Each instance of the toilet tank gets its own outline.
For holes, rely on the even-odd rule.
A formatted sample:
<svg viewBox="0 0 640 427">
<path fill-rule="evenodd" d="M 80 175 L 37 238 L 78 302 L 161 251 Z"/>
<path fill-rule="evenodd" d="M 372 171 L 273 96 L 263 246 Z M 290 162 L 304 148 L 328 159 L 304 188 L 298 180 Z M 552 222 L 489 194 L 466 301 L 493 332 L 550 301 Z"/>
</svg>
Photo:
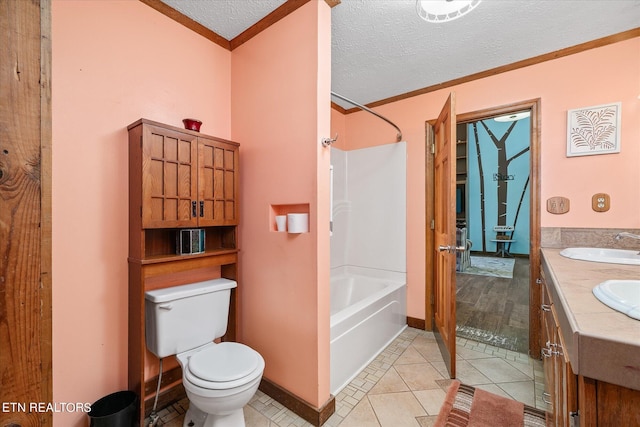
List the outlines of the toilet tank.
<svg viewBox="0 0 640 427">
<path fill-rule="evenodd" d="M 236 281 L 221 278 L 212 280 L 145 292 L 145 328 L 147 348 L 153 353 L 160 358 L 180 353 L 211 342 L 215 339 L 221 337 L 226 333 L 228 318 L 231 289 L 237 286 Z"/>
</svg>

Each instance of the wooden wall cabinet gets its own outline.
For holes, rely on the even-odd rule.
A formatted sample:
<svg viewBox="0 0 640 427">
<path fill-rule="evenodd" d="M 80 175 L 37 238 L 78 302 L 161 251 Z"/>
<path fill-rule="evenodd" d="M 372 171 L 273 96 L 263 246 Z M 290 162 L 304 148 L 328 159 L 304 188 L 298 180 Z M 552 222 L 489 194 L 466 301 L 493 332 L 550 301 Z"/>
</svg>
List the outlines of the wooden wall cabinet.
<svg viewBox="0 0 640 427">
<path fill-rule="evenodd" d="M 200 133 L 141 119 L 129 126 L 129 331 L 128 385 L 140 396 L 140 425 L 149 413 L 155 396 L 157 377 L 149 378 L 145 366 L 154 363 L 155 356 L 147 351 L 145 340 L 145 291 L 223 277 L 238 281 L 237 231 L 239 206 L 238 199 L 239 144 Z M 204 228 L 206 236 L 204 253 L 188 255 L 176 255 L 176 232 L 182 228 Z M 163 389 L 169 390 L 161 392 L 159 407 L 166 406 L 175 394 L 175 389 L 181 389 L 181 370 L 175 361 L 170 361 L 163 375 Z M 237 306 L 240 290 L 239 284 L 232 292 L 227 334 L 222 340 L 235 340 L 238 314 Z"/>
<path fill-rule="evenodd" d="M 128 127 L 132 161 L 140 166 L 140 185 L 135 189 L 141 192 L 139 200 L 141 204 L 142 228 L 202 227 L 224 225 L 236 225 L 238 220 L 237 194 L 238 190 L 238 144 L 233 142 L 141 119 Z"/>
</svg>

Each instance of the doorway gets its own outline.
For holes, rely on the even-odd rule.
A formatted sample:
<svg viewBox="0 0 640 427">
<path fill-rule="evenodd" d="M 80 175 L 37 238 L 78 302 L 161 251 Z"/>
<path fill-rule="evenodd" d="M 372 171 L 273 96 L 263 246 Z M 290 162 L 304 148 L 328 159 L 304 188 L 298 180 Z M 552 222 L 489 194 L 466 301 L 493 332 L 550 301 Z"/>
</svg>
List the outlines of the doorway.
<svg viewBox="0 0 640 427">
<path fill-rule="evenodd" d="M 525 111 L 529 112 L 529 144 L 528 157 L 529 172 L 528 193 L 523 196 L 528 202 L 528 265 L 525 257 L 514 256 L 514 270 L 520 279 L 526 282 L 523 286 L 524 292 L 528 294 L 528 303 L 524 305 L 528 312 L 528 353 L 538 358 L 540 353 L 540 309 L 539 305 L 540 291 L 537 281 L 540 263 L 539 251 L 540 241 L 540 99 L 534 99 L 493 108 L 455 115 L 457 123 L 466 124 Z M 426 277 L 426 321 L 427 329 L 431 329 L 434 321 L 434 309 L 433 305 L 436 274 L 434 268 L 434 262 L 430 256 L 435 249 L 435 245 L 431 220 L 435 211 L 434 194 L 437 190 L 434 179 L 434 167 L 432 157 L 427 153 L 426 160 L 426 203 L 427 221 L 426 248 L 427 256 L 426 261 L 427 271 L 434 271 L 433 277 Z M 498 219 L 500 214 L 496 213 L 491 224 L 485 223 L 483 228 L 488 235 L 480 238 L 477 248 L 482 248 L 482 240 L 485 239 L 484 251 L 488 253 L 496 249 L 497 243 L 490 240 L 498 240 L 498 233 L 508 236 L 504 240 L 518 240 L 512 238 L 512 229 L 503 232 L 493 228 L 502 224 Z M 457 174 L 456 175 L 456 189 L 452 190 L 457 199 L 459 195 L 465 203 L 468 199 L 464 193 L 470 190 L 458 191 Z M 507 251 L 512 250 L 517 255 L 513 242 L 503 242 L 501 246 L 507 245 Z M 496 179 L 508 179 L 510 174 L 498 171 Z M 429 144 L 433 137 L 427 130 L 427 140 Z M 524 216 L 520 216 L 518 223 L 522 225 Z M 506 224 L 506 218 L 503 224 L 508 226 L 513 224 Z M 524 274 L 517 272 L 524 270 Z"/>
<path fill-rule="evenodd" d="M 457 253 L 456 272 L 456 286 L 457 336 L 519 353 L 528 353 L 529 329 L 529 285 L 530 187 L 530 109 L 456 124 L 456 221 L 457 245 L 465 250 Z"/>
</svg>

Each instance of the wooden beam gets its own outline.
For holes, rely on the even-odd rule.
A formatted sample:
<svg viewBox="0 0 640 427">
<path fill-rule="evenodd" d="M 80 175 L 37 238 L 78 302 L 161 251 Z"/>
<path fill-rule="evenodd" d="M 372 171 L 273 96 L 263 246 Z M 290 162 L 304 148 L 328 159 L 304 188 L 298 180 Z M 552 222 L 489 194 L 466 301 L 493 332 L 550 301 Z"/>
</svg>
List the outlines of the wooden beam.
<svg viewBox="0 0 640 427">
<path fill-rule="evenodd" d="M 52 404 L 51 256 L 51 0 L 33 0 L 29 1 L 0 1 L 0 44 L 2 48 L 0 68 L 0 204 L 0 329 L 2 380 L 0 391 L 0 401 L 28 404 L 34 402 Z M 52 426 L 52 411 L 33 411 L 28 408 L 16 406 L 0 412 L 0 425 Z"/>
</svg>

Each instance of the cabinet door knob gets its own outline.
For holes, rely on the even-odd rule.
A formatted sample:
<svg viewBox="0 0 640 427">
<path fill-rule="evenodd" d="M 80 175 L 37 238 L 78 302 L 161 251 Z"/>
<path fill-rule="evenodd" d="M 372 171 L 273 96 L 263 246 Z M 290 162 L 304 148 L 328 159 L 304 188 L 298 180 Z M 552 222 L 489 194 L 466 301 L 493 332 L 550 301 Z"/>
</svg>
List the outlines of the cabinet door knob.
<svg viewBox="0 0 640 427">
<path fill-rule="evenodd" d="M 192 201 L 192 217 L 196 217 L 197 215 L 197 203 L 196 201 Z"/>
</svg>

